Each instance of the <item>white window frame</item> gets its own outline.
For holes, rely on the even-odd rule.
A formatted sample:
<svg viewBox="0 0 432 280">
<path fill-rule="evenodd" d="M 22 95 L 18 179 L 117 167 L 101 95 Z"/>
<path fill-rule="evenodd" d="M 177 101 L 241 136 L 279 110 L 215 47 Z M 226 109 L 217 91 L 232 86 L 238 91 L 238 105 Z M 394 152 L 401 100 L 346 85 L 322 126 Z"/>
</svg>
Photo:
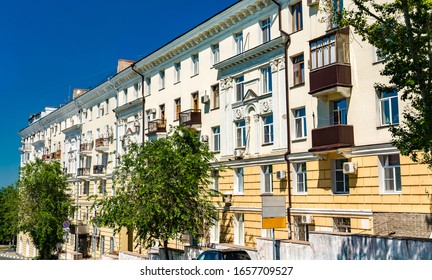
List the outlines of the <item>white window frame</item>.
<svg viewBox="0 0 432 280">
<path fill-rule="evenodd" d="M 212 61 L 213 65 L 214 65 L 220 62 L 220 48 L 219 43 L 218 43 L 211 45 Z"/>
<path fill-rule="evenodd" d="M 331 171 L 332 189 L 334 194 L 340 194 L 345 195 L 349 194 L 349 175 L 343 173 L 343 165 L 344 162 L 348 162 L 348 160 L 344 158 L 345 159 L 336 159 L 332 160 L 331 165 Z M 339 182 L 343 182 L 343 186 L 344 186 L 342 191 L 338 191 L 337 188 L 337 183 Z M 337 174 L 342 174 L 343 176 L 343 181 L 338 181 L 337 178 Z M 337 167 L 337 162 L 341 162 L 342 163 L 342 167 L 338 168 Z M 347 185 L 348 183 L 348 187 L 347 189 Z"/>
<path fill-rule="evenodd" d="M 244 86 L 245 82 L 244 80 L 244 76 L 240 76 L 235 79 L 235 86 L 236 84 L 235 91 L 235 98 L 234 102 L 239 102 L 243 100 L 244 94 Z"/>
<path fill-rule="evenodd" d="M 299 162 L 293 164 L 293 169 L 294 175 L 293 182 L 294 180 L 295 192 L 297 194 L 307 194 L 307 167 L 306 162 Z"/>
<path fill-rule="evenodd" d="M 219 220 L 218 218 L 215 222 L 215 223 L 210 229 L 210 243 L 215 244 L 219 244 L 220 242 L 220 227 Z"/>
<path fill-rule="evenodd" d="M 191 55 L 192 69 L 192 76 L 198 75 L 199 73 L 199 55 L 198 53 Z"/>
<path fill-rule="evenodd" d="M 165 70 L 160 70 L 159 73 L 159 90 L 161 90 L 165 89 Z"/>
<path fill-rule="evenodd" d="M 243 195 L 244 193 L 244 169 L 245 168 L 242 167 L 234 169 L 234 180 L 235 178 L 234 187 L 234 194 L 237 195 Z"/>
<path fill-rule="evenodd" d="M 236 148 L 245 148 L 247 143 L 246 132 L 246 122 L 245 120 L 241 120 L 241 121 L 236 122 L 235 126 L 236 134 L 235 132 L 236 138 Z"/>
<path fill-rule="evenodd" d="M 150 95 L 151 93 L 151 78 L 146 78 L 145 83 L 146 81 L 146 95 Z"/>
<path fill-rule="evenodd" d="M 378 174 L 379 178 L 379 186 L 380 194 L 401 194 L 402 192 L 401 174 L 400 161 L 400 154 L 388 154 L 386 155 L 380 155 L 378 158 L 378 162 L 379 170 Z M 389 156 L 398 156 L 399 164 L 393 165 L 389 164 Z M 394 186 L 390 189 L 386 188 L 386 182 L 389 182 Z M 391 178 L 387 177 L 390 175 L 393 177 Z"/>
<path fill-rule="evenodd" d="M 380 120 L 381 126 L 394 125 L 399 124 L 399 109 L 398 98 L 398 94 L 396 89 L 394 89 L 392 93 L 397 93 L 394 95 L 386 97 L 382 97 L 383 94 L 385 94 L 385 91 L 381 91 L 377 94 L 379 94 L 379 100 Z M 384 103 L 388 104 L 389 112 L 390 116 L 384 116 L 384 111 L 383 109 Z M 393 115 L 396 115 L 397 119 L 396 121 L 393 120 L 395 116 Z M 388 118 L 389 121 L 387 122 L 383 119 Z"/>
<path fill-rule="evenodd" d="M 212 170 L 212 174 L 211 181 L 212 179 L 211 189 L 218 191 L 219 191 L 219 183 L 220 173 L 218 169 L 214 169 Z"/>
<path fill-rule="evenodd" d="M 273 193 L 273 166 L 271 165 L 263 165 L 265 166 L 261 166 L 261 193 L 264 193 L 269 194 Z"/>
<path fill-rule="evenodd" d="M 215 152 L 220 152 L 220 143 L 221 145 L 220 136 L 220 126 L 217 126 L 212 128 L 212 139 L 213 145 L 212 145 L 214 153 Z"/>
<path fill-rule="evenodd" d="M 272 144 L 274 141 L 274 118 L 272 114 L 270 115 L 265 116 L 262 118 L 263 124 L 263 144 Z M 266 123 L 267 119 L 271 117 L 272 118 L 271 123 Z"/>
<path fill-rule="evenodd" d="M 181 81 L 181 64 L 182 63 L 178 62 L 174 64 L 174 71 L 175 81 L 173 82 L 178 83 Z"/>
<path fill-rule="evenodd" d="M 234 244 L 237 245 L 244 246 L 244 239 L 245 235 L 244 228 L 244 213 L 234 213 Z"/>
<path fill-rule="evenodd" d="M 272 71 L 270 66 L 268 66 L 261 69 L 261 76 L 262 82 L 261 84 L 262 94 L 268 94 L 272 93 Z"/>
<path fill-rule="evenodd" d="M 235 54 L 240 54 L 244 52 L 243 33 L 241 30 L 240 32 L 238 32 L 233 35 L 234 39 L 235 47 Z"/>
<path fill-rule="evenodd" d="M 307 130 L 306 115 L 306 111 L 305 107 L 301 107 L 303 108 L 298 108 L 293 110 L 294 120 L 295 135 L 295 139 L 303 139 L 307 137 Z M 302 110 L 304 113 L 304 115 L 301 115 Z"/>
<path fill-rule="evenodd" d="M 270 41 L 271 39 L 271 22 L 270 18 L 266 18 L 260 22 L 261 34 L 262 34 L 261 39 L 263 44 Z"/>
</svg>

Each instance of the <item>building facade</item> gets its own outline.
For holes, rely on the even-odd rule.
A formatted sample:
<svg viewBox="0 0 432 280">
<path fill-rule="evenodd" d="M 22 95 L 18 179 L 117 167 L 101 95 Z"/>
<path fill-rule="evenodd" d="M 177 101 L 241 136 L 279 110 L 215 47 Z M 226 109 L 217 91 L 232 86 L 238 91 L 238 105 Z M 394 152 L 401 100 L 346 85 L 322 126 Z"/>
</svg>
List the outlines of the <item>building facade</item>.
<svg viewBox="0 0 432 280">
<path fill-rule="evenodd" d="M 350 28 L 340 29 L 331 22 L 331 15 L 321 10 L 319 1 L 292 1 L 248 0 L 239 1 L 138 61 L 119 60 L 118 73 L 91 90 L 75 89 L 73 101 L 56 109 L 49 108 L 42 114 L 31 116 L 28 126 L 19 132 L 22 138 L 22 165 L 35 158 L 60 160 L 69 176 L 70 191 L 78 210 L 70 217 L 74 225 L 65 249 L 69 252 L 79 252 L 85 256 L 98 258 L 108 252 L 141 250 L 134 247 L 133 236 L 124 230 L 117 234 L 110 228 L 95 228 L 91 222 L 98 212 L 91 210 L 92 202 L 86 199 L 92 195 L 102 196 L 116 195 L 111 174 L 129 141 L 140 142 L 165 136 L 170 126 L 182 124 L 194 128 L 217 155 L 211 187 L 221 193 L 219 222 L 200 243 L 204 246 L 214 244 L 254 248 L 259 237 L 307 240 L 309 231 L 345 231 L 376 234 L 427 237 L 431 234 L 431 174 L 427 167 L 413 163 L 392 146 L 388 126 L 400 124 L 403 105 L 396 89 L 377 93 L 373 86 L 375 82 L 389 83 L 379 73 L 384 58 L 377 57 L 375 48 L 359 39 Z M 262 227 L 262 200 L 263 196 L 277 196 L 286 198 L 288 225 L 274 231 Z M 230 167 L 224 172 L 217 170 L 222 165 Z M 19 242 L 27 242 L 23 235 Z"/>
</svg>

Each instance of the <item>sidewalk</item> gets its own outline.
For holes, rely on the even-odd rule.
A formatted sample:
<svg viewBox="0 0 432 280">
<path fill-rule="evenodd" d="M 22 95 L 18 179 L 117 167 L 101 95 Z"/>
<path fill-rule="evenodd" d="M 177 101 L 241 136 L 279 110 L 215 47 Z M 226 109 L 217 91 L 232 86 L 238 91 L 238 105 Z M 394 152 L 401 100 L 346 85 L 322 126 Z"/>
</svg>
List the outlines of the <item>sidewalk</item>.
<svg viewBox="0 0 432 280">
<path fill-rule="evenodd" d="M 31 260 L 31 258 L 28 258 L 20 256 L 12 249 L 7 249 L 9 250 L 0 250 L 0 256 L 3 257 L 15 259 L 27 260 Z"/>
</svg>

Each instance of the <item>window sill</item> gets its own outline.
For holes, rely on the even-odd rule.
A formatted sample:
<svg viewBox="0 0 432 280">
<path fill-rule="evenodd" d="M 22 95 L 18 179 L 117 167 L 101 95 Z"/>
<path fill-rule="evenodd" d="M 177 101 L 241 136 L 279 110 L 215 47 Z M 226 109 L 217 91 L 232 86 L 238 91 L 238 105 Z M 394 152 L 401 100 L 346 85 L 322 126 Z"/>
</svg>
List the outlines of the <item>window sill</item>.
<svg viewBox="0 0 432 280">
<path fill-rule="evenodd" d="M 351 194 L 349 193 L 333 193 L 333 195 L 341 196 L 346 195 L 347 196 Z"/>
<path fill-rule="evenodd" d="M 264 146 L 262 147 L 266 146 L 270 146 L 274 144 L 273 142 L 268 142 L 270 143 L 264 143 L 260 146 Z"/>
<path fill-rule="evenodd" d="M 292 139 L 292 143 L 305 142 L 307 139 L 307 137 L 302 137 L 304 138 L 297 138 L 293 140 Z"/>
<path fill-rule="evenodd" d="M 303 28 L 296 30 L 291 32 L 290 35 L 291 35 L 301 32 L 299 31 L 303 31 Z"/>
<path fill-rule="evenodd" d="M 244 193 L 234 193 L 233 196 L 244 196 Z"/>
<path fill-rule="evenodd" d="M 376 129 L 379 130 L 384 129 L 388 129 L 393 126 L 399 126 L 399 124 L 387 124 L 389 125 L 385 125 L 377 126 Z"/>
<path fill-rule="evenodd" d="M 210 109 L 210 111 L 214 111 L 219 109 L 221 108 L 218 107 Z"/>
<path fill-rule="evenodd" d="M 298 192 L 293 194 L 296 196 L 306 196 L 309 194 L 306 192 Z"/>
<path fill-rule="evenodd" d="M 382 192 L 378 193 L 381 195 L 402 195 L 402 191 L 384 191 Z"/>
<path fill-rule="evenodd" d="M 199 75 L 199 73 L 198 73 L 191 75 L 191 78 L 195 77 Z"/>
<path fill-rule="evenodd" d="M 297 88 L 302 87 L 305 85 L 305 82 L 301 82 L 303 83 L 299 83 L 294 85 L 290 87 L 290 90 L 293 89 Z"/>
<path fill-rule="evenodd" d="M 177 81 L 173 83 L 175 84 L 173 85 L 176 85 L 180 83 L 181 83 L 181 81 Z"/>
</svg>

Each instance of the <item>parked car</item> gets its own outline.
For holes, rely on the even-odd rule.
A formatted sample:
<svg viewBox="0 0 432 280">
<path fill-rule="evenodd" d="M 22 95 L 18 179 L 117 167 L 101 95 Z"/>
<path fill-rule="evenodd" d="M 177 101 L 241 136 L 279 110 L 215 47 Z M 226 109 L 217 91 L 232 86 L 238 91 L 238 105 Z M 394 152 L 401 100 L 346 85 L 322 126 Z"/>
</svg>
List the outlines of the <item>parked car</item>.
<svg viewBox="0 0 432 280">
<path fill-rule="evenodd" d="M 251 260 L 250 256 L 249 255 L 245 250 L 239 249 L 213 249 L 202 252 L 198 257 L 197 260 Z"/>
</svg>

